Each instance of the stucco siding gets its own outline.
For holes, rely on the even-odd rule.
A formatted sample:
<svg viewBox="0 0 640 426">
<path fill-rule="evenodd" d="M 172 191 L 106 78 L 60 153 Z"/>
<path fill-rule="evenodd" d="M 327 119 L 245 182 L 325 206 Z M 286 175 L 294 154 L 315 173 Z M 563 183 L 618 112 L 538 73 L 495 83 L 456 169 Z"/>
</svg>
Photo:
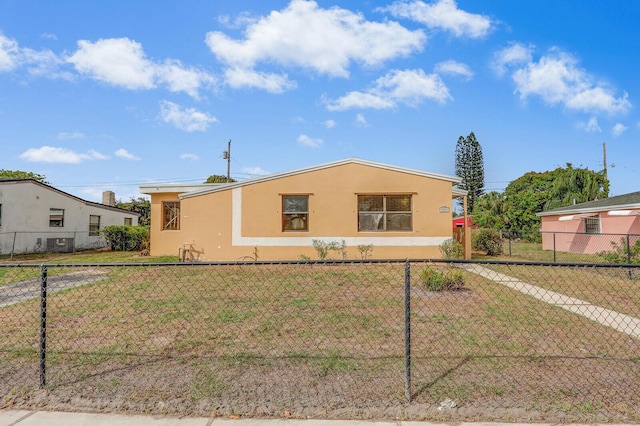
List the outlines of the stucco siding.
<svg viewBox="0 0 640 426">
<path fill-rule="evenodd" d="M 297 259 L 302 255 L 316 257 L 313 240 L 345 242 L 349 259 L 361 257 L 357 245 L 372 245 L 374 258 L 416 257 L 439 257 L 439 244 L 452 236 L 451 222 L 452 182 L 445 180 L 357 164 L 344 164 L 337 166 L 229 188 L 180 199 L 181 219 L 181 231 L 162 231 L 160 222 L 162 201 L 179 199 L 177 193 L 152 194 L 152 224 L 151 255 L 175 254 L 183 244 L 189 243 L 200 252 L 200 260 L 230 260 L 257 256 L 261 260 Z M 371 194 L 384 195 L 411 194 L 412 230 L 398 232 L 359 232 L 358 227 L 358 194 Z M 303 231 L 282 231 L 282 195 L 308 195 L 308 229 Z"/>
<path fill-rule="evenodd" d="M 88 203 L 52 188 L 29 181 L 13 181 L 0 184 L 0 203 L 2 207 L 2 221 L 0 225 L 0 252 L 4 254 L 40 251 L 47 250 L 47 239 L 68 239 L 73 238 L 73 248 L 97 248 L 104 246 L 104 240 L 99 236 L 89 235 L 90 215 L 100 216 L 100 228 L 111 225 L 124 225 L 124 218 L 130 218 L 133 225 L 137 225 L 138 216 Z M 50 227 L 50 213 L 51 208 L 64 210 L 62 227 Z"/>
<path fill-rule="evenodd" d="M 589 214 L 598 216 L 600 223 L 600 233 L 594 234 L 586 234 L 584 218 L 579 215 L 558 215 L 542 217 L 542 249 L 547 250 L 555 250 L 561 252 L 592 254 L 610 250 L 613 243 L 619 243 L 620 239 L 627 234 L 640 235 L 640 216 L 623 216 L 609 215 L 607 211 Z"/>
<path fill-rule="evenodd" d="M 232 230 L 231 191 L 223 191 L 209 194 L 199 197 L 195 197 L 182 200 L 184 243 L 193 243 L 195 249 L 203 251 L 200 259 L 213 260 L 222 260 L 235 259 L 242 256 L 249 255 L 248 251 L 236 250 L 232 247 Z"/>
<path fill-rule="evenodd" d="M 179 193 L 163 193 L 154 195 L 151 198 L 150 215 L 151 219 L 150 234 L 150 253 L 152 256 L 169 255 L 173 255 L 177 256 L 180 248 L 184 242 L 181 230 L 163 230 L 163 202 L 167 201 L 174 202 L 180 202 Z M 181 204 L 181 217 L 183 214 Z"/>
</svg>

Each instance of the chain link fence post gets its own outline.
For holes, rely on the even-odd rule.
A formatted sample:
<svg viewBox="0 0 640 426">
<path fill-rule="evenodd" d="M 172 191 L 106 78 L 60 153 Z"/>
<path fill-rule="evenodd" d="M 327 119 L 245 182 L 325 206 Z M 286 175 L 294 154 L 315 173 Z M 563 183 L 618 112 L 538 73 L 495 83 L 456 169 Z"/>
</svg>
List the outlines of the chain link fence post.
<svg viewBox="0 0 640 426">
<path fill-rule="evenodd" d="M 626 236 L 627 261 L 627 264 L 631 264 L 631 253 L 630 236 L 628 233 Z M 630 279 L 632 279 L 632 272 L 630 268 L 628 271 L 629 280 Z"/>
<path fill-rule="evenodd" d="M 40 325 L 39 358 L 39 383 L 41 388 L 44 388 L 46 384 L 46 310 L 47 288 L 47 268 L 45 265 L 41 265 L 40 270 Z"/>
<path fill-rule="evenodd" d="M 12 246 L 11 250 L 11 254 L 10 259 L 12 260 L 14 255 L 17 232 L 14 232 Z"/>
<path fill-rule="evenodd" d="M 404 286 L 405 306 L 405 393 L 407 402 L 410 403 L 412 399 L 411 386 L 411 325 L 410 316 L 411 312 L 410 301 L 410 263 L 408 259 L 405 262 L 405 272 L 404 276 L 405 280 Z"/>
</svg>

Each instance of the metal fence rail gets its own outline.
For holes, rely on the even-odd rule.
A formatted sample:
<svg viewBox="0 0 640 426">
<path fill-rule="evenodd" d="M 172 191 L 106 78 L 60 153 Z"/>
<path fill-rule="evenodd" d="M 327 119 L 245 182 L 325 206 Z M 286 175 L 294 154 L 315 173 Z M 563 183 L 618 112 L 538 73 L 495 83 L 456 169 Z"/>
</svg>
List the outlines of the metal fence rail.
<svg viewBox="0 0 640 426">
<path fill-rule="evenodd" d="M 47 265 L 0 265 L 0 400 L 3 406 L 45 405 L 165 413 L 257 415 L 434 419 L 594 421 L 640 421 L 640 282 L 638 265 L 590 265 L 492 262 L 386 261 L 253 262 L 243 263 Z"/>
</svg>

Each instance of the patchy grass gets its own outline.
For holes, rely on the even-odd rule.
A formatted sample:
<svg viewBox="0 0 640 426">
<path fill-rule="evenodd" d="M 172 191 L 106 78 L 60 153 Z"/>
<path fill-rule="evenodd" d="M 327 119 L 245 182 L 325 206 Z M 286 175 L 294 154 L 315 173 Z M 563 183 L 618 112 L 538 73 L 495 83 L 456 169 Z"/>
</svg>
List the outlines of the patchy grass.
<svg viewBox="0 0 640 426">
<path fill-rule="evenodd" d="M 595 268 L 589 265 L 573 267 L 544 267 L 521 265 L 484 265 L 489 268 L 545 289 L 586 301 L 597 306 L 640 318 L 640 268 L 609 268 L 603 267 Z"/>
<path fill-rule="evenodd" d="M 138 252 L 122 251 L 89 250 L 72 253 L 39 253 L 14 255 L 12 259 L 5 255 L 0 256 L 0 263 L 11 264 L 81 264 L 124 263 L 175 263 L 179 261 L 178 256 L 140 256 Z"/>
<path fill-rule="evenodd" d="M 505 239 L 503 242 L 502 254 L 497 256 L 489 256 L 480 252 L 472 252 L 472 258 L 478 260 L 493 260 L 518 261 L 572 263 L 606 263 L 603 257 L 597 254 L 591 254 L 573 253 L 556 251 L 554 256 L 554 250 L 542 250 L 542 242 L 529 242 L 522 240 L 510 240 Z M 611 250 L 608 247 L 602 250 Z"/>
<path fill-rule="evenodd" d="M 6 256 L 0 256 L 0 265 L 8 265 L 0 268 L 0 286 L 12 283 L 38 279 L 41 273 L 38 266 L 43 264 L 50 265 L 77 264 L 94 265 L 98 264 L 137 263 L 177 263 L 179 260 L 177 256 L 160 256 L 156 257 L 140 256 L 136 253 L 119 251 L 81 251 L 74 253 L 44 253 L 16 255 L 11 259 Z M 71 272 L 70 268 L 49 268 L 47 276 L 55 276 Z M 31 267 L 22 267 L 25 265 L 31 265 Z"/>
<path fill-rule="evenodd" d="M 47 301 L 48 399 L 31 391 L 20 397 L 25 406 L 88 397 L 98 402 L 121 401 L 128 410 L 160 413 L 225 414 L 236 412 L 276 416 L 296 406 L 300 415 L 332 416 L 349 406 L 360 407 L 360 417 L 377 418 L 399 414 L 388 407 L 404 407 L 404 264 L 380 264 L 229 265 L 109 266 L 103 280 L 51 295 Z M 638 342 L 633 338 L 465 271 L 463 288 L 456 291 L 427 291 L 417 273 L 412 274 L 411 290 L 412 394 L 421 414 L 406 411 L 401 415 L 409 419 L 462 420 L 453 412 L 450 417 L 433 409 L 445 398 L 453 398 L 471 420 L 499 420 L 504 410 L 525 410 L 513 420 L 593 420 L 625 411 L 626 421 L 640 419 L 633 407 L 640 405 L 640 369 Z M 37 362 L 39 301 L 32 300 L 0 310 L 0 397 L 12 398 L 11 388 L 37 380 Z M 625 300 L 628 312 L 637 313 L 639 288 L 602 270 L 487 265 L 546 288 L 620 308 Z M 413 264 L 412 271 L 420 271 L 425 265 Z M 51 266 L 54 274 L 63 268 Z M 621 408 L 620 401 L 631 403 Z"/>
</svg>

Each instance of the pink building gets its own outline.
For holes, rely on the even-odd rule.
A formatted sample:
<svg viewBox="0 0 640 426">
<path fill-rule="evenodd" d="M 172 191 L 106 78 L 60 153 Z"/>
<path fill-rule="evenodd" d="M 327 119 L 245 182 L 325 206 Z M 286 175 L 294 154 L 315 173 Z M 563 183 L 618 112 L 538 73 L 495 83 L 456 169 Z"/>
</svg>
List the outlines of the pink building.
<svg viewBox="0 0 640 426">
<path fill-rule="evenodd" d="M 592 254 L 612 249 L 612 243 L 617 243 L 629 236 L 631 245 L 640 237 L 640 191 L 573 205 L 538 213 L 542 220 L 542 249 L 554 251 Z"/>
</svg>

